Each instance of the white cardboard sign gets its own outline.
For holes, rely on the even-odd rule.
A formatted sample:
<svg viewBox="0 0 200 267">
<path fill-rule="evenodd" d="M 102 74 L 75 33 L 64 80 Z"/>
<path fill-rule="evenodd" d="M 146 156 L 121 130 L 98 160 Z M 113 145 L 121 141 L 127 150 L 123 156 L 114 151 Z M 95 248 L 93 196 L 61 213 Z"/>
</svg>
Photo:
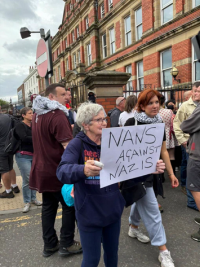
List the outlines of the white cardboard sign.
<svg viewBox="0 0 200 267">
<path fill-rule="evenodd" d="M 102 188 L 109 185 L 130 179 L 140 177 L 152 173 L 156 171 L 156 164 L 160 157 L 160 153 L 163 140 L 164 128 L 164 123 L 159 123 L 157 124 L 147 124 L 143 125 L 109 128 L 103 129 L 102 133 L 101 148 L 101 159 L 100 161 L 104 164 L 104 168 L 100 172 L 100 187 Z"/>
</svg>

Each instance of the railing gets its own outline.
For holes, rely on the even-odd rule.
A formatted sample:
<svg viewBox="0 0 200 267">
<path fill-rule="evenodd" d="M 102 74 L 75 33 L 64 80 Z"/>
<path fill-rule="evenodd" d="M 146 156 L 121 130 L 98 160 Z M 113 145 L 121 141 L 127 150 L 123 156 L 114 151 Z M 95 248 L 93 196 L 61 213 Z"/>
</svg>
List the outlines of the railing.
<svg viewBox="0 0 200 267">
<path fill-rule="evenodd" d="M 185 84 L 174 86 L 162 88 L 156 88 L 150 84 L 144 84 L 142 85 L 142 89 L 132 88 L 129 87 L 129 90 L 127 90 L 123 91 L 123 94 L 126 99 L 128 96 L 133 94 L 137 96 L 138 97 L 141 91 L 145 90 L 146 89 L 155 89 L 165 96 L 166 101 L 173 99 L 176 101 L 176 105 L 178 108 L 183 101 L 183 96 L 186 91 L 192 90 L 192 83 L 187 83 L 189 84 Z"/>
</svg>

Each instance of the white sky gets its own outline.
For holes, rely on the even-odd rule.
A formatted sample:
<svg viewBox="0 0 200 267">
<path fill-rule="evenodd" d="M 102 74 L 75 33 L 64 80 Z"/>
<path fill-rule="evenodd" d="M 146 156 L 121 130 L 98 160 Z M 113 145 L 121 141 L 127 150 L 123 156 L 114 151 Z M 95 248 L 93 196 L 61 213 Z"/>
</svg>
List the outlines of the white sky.
<svg viewBox="0 0 200 267">
<path fill-rule="evenodd" d="M 36 59 L 36 52 L 37 44 L 40 38 L 40 34 L 32 34 L 32 36 L 26 39 L 21 39 L 20 32 L 20 27 L 26 27 L 31 31 L 39 31 L 40 28 L 44 28 L 45 32 L 46 32 L 50 29 L 52 37 L 56 34 L 59 26 L 62 22 L 63 11 L 64 7 L 64 0 L 16 0 L 18 1 L 10 0 L 1 0 L 0 3 L 0 98 L 7 100 L 11 97 L 13 101 L 17 101 L 17 88 L 22 84 L 24 79 L 29 74 L 29 66 L 34 66 Z"/>
</svg>

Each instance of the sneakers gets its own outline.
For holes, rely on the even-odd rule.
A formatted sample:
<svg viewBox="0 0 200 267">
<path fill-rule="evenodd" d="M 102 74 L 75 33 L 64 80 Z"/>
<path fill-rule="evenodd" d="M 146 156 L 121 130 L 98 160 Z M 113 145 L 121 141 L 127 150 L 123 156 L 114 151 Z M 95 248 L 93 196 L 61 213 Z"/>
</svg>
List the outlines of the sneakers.
<svg viewBox="0 0 200 267">
<path fill-rule="evenodd" d="M 31 207 L 30 203 L 26 203 L 24 206 L 23 210 L 22 211 L 23 213 L 27 213 L 30 209 L 30 205 Z"/>
<path fill-rule="evenodd" d="M 31 201 L 31 203 L 37 206 L 41 206 L 42 204 L 42 202 L 36 199 L 36 200 Z"/>
<path fill-rule="evenodd" d="M 71 254 L 75 254 L 82 253 L 82 247 L 80 242 L 76 241 L 75 240 L 71 246 L 66 248 L 67 247 L 61 247 L 59 248 L 59 252 L 60 256 L 64 257 L 69 255 Z"/>
<path fill-rule="evenodd" d="M 172 259 L 169 251 L 165 251 L 167 252 L 163 252 L 159 254 L 158 260 L 160 261 L 161 265 L 161 267 L 175 267 L 173 259 Z"/>
<path fill-rule="evenodd" d="M 60 247 L 59 241 L 55 247 L 50 249 L 46 249 L 44 248 L 42 255 L 43 253 L 43 257 L 49 257 L 59 250 L 59 245 Z"/>
<path fill-rule="evenodd" d="M 197 223 L 199 226 L 200 224 L 200 218 L 196 218 L 194 219 L 195 223 Z"/>
<path fill-rule="evenodd" d="M 0 198 L 13 198 L 14 196 L 13 192 L 12 191 L 9 193 L 6 192 L 6 189 L 4 192 L 0 193 Z"/>
<path fill-rule="evenodd" d="M 200 228 L 198 232 L 191 235 L 191 238 L 196 241 L 199 242 L 200 242 Z"/>
<path fill-rule="evenodd" d="M 141 232 L 139 229 L 136 229 L 132 227 L 131 226 L 130 224 L 129 228 L 128 235 L 133 238 L 137 238 L 140 242 L 145 243 L 151 242 L 150 241 L 149 237 L 148 237 L 142 233 Z"/>
<path fill-rule="evenodd" d="M 12 191 L 15 193 L 19 193 L 20 191 L 18 186 L 17 186 L 13 188 L 12 186 Z"/>
</svg>

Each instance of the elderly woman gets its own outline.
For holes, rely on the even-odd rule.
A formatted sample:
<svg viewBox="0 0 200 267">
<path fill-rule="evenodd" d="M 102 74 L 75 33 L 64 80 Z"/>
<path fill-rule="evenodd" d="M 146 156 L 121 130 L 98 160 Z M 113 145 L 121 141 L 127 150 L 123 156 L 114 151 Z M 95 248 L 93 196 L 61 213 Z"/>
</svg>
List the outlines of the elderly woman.
<svg viewBox="0 0 200 267">
<path fill-rule="evenodd" d="M 76 123 L 80 126 L 82 130 L 68 145 L 64 153 L 60 164 L 57 170 L 57 178 L 63 183 L 74 184 L 74 196 L 76 216 L 80 233 L 81 242 L 83 250 L 83 258 L 82 267 L 97 267 L 99 263 L 101 252 L 101 242 L 103 243 L 104 253 L 104 261 L 106 267 L 117 267 L 118 257 L 118 248 L 121 217 L 125 203 L 125 202 L 120 192 L 117 184 L 116 184 L 100 189 L 100 180 L 99 173 L 101 168 L 94 165 L 94 160 L 100 161 L 100 154 L 102 130 L 107 126 L 107 121 L 105 116 L 105 112 L 102 106 L 98 104 L 83 103 L 78 110 Z M 158 166 L 157 171 L 160 167 L 163 171 L 163 167 Z"/>
<path fill-rule="evenodd" d="M 140 242 L 146 243 L 147 239 L 144 235 L 139 232 L 138 228 L 141 218 L 144 223 L 150 237 L 151 243 L 154 246 L 158 246 L 160 251 L 158 260 L 161 262 L 161 267 L 175 267 L 169 251 L 167 250 L 166 243 L 166 237 L 164 228 L 162 224 L 162 218 L 159 210 L 158 203 L 153 190 L 154 175 L 145 181 L 146 191 L 146 195 L 142 198 L 132 205 L 129 220 L 130 225 L 128 234 L 130 237 L 137 238 Z M 135 115 L 134 113 L 134 118 L 130 118 L 126 123 L 125 126 L 138 125 L 156 123 L 162 123 L 162 119 L 159 114 L 161 94 L 157 91 L 152 89 L 148 89 L 141 92 L 138 99 Z M 169 156 L 168 152 L 166 148 L 166 135 L 164 134 L 163 142 L 161 150 L 161 157 L 165 163 L 169 178 L 170 178 L 172 187 L 177 187 L 179 184 L 178 180 L 175 176 L 171 165 Z"/>
</svg>

